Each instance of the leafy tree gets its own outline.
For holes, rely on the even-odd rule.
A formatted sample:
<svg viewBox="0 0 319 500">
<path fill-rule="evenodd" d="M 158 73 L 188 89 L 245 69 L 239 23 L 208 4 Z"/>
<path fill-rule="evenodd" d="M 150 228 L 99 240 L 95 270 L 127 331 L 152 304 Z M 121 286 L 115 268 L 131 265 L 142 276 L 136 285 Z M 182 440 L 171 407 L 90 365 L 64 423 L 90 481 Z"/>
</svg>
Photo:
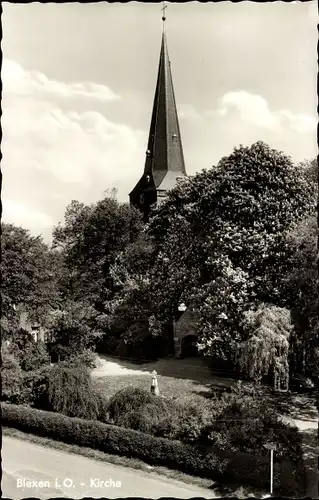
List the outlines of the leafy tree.
<svg viewBox="0 0 319 500">
<path fill-rule="evenodd" d="M 153 238 L 157 255 L 151 270 L 150 281 L 151 287 L 150 296 L 158 317 L 167 319 L 173 315 L 180 301 L 195 304 L 199 314 L 200 347 L 204 353 L 229 357 L 230 337 L 237 343 L 243 335 L 239 321 L 243 313 L 263 302 L 283 306 L 284 299 L 281 294 L 281 277 L 286 274 L 288 245 L 285 234 L 300 220 L 313 210 L 316 202 L 315 186 L 307 180 L 302 168 L 293 164 L 290 158 L 259 141 L 250 147 L 241 146 L 228 156 L 222 159 L 216 167 L 181 181 L 169 194 L 167 202 L 162 204 L 154 211 L 147 231 Z"/>
<path fill-rule="evenodd" d="M 94 348 L 95 344 L 102 332 L 95 329 L 95 320 L 97 313 L 93 307 L 84 302 L 76 302 L 65 300 L 63 310 L 57 310 L 50 316 L 49 333 L 49 343 L 48 343 L 50 354 L 55 356 L 59 359 L 72 358 L 84 353 L 88 349 Z"/>
<path fill-rule="evenodd" d="M 122 339 L 122 354 L 128 355 L 137 356 L 137 350 L 143 349 L 142 344 L 145 338 L 150 332 L 150 325 L 151 305 L 149 295 L 150 282 L 149 275 L 149 269 L 152 267 L 154 258 L 154 248 L 150 239 L 145 233 L 141 233 L 137 238 L 118 254 L 113 264 L 110 269 L 110 275 L 114 292 L 113 300 L 107 301 L 104 305 L 104 313 L 97 318 L 97 322 L 105 334 L 102 340 L 105 344 L 106 342 L 111 349 L 114 344 L 119 348 L 119 342 L 114 342 L 116 340 Z M 113 343 L 109 340 L 113 339 Z"/>
<path fill-rule="evenodd" d="M 50 363 L 50 358 L 45 344 L 41 341 L 35 341 L 32 335 L 27 331 L 20 328 L 11 332 L 10 340 L 7 341 L 7 351 L 18 361 L 20 368 L 24 371 L 28 371 L 35 370 Z"/>
<path fill-rule="evenodd" d="M 292 316 L 295 327 L 292 338 L 291 347 L 291 359 L 293 371 L 297 371 L 313 373 L 316 378 L 316 368 L 318 365 L 317 351 L 318 347 L 318 302 L 319 298 L 318 285 L 318 226 L 316 216 L 314 215 L 304 219 L 287 235 L 287 244 L 289 245 L 290 253 L 288 260 L 289 264 L 289 271 L 283 278 L 283 287 L 286 293 L 287 303 L 292 311 Z"/>
<path fill-rule="evenodd" d="M 318 162 L 316 158 L 315 158 L 311 160 L 305 160 L 301 162 L 300 162 L 299 166 L 304 172 L 305 177 L 308 182 L 312 183 L 315 190 L 318 190 Z"/>
<path fill-rule="evenodd" d="M 243 328 L 248 338 L 240 344 L 239 353 L 239 364 L 243 372 L 248 374 L 251 379 L 258 383 L 261 382 L 262 377 L 267 375 L 271 369 L 274 376 L 274 383 L 275 389 L 279 389 L 283 387 L 288 390 L 289 365 L 288 360 L 290 335 L 292 330 L 291 314 L 288 310 L 274 306 L 270 306 L 264 304 L 256 310 L 252 310 L 244 314 Z"/>
<path fill-rule="evenodd" d="M 12 224 L 2 223 L 2 260 L 1 264 L 2 292 L 2 313 L 4 320 L 5 331 L 18 326 L 19 320 L 19 308 L 28 312 L 30 318 L 44 323 L 49 307 L 57 303 L 58 297 L 57 283 L 55 279 L 57 262 L 54 255 L 40 237 L 33 237 L 27 230 Z"/>
<path fill-rule="evenodd" d="M 1 350 L 1 362 L 2 360 L 1 369 L 2 400 L 11 402 L 12 403 L 19 404 L 23 398 L 23 384 L 24 382 L 23 373 L 18 360 L 10 350 L 9 350 L 7 345 L 3 342 Z"/>
<path fill-rule="evenodd" d="M 93 389 L 89 373 L 87 368 L 62 365 L 53 368 L 50 377 L 48 389 L 48 397 L 52 410 L 73 417 L 97 419 L 99 415 L 101 400 L 98 395 Z"/>
<path fill-rule="evenodd" d="M 111 267 L 110 272 L 113 282 L 113 288 L 118 292 L 130 290 L 134 290 L 135 291 L 149 284 L 149 278 L 148 273 L 154 261 L 155 253 L 155 249 L 152 240 L 145 232 L 141 232 L 135 240 L 129 244 L 117 255 L 115 260 Z"/>
<path fill-rule="evenodd" d="M 64 226 L 58 225 L 53 231 L 53 246 L 62 252 L 65 268 L 65 273 L 62 285 L 65 296 L 74 301 L 79 300 L 85 300 L 103 311 L 103 304 L 113 296 L 112 283 L 109 274 L 110 268 L 119 252 L 123 250 L 140 232 L 142 225 L 141 215 L 137 210 L 117 201 L 114 196 L 108 196 L 95 204 L 87 205 L 73 200 L 66 210 Z"/>
<path fill-rule="evenodd" d="M 76 363 L 62 363 L 55 366 L 36 371 L 29 377 L 28 384 L 32 391 L 33 399 L 33 406 L 37 408 L 60 413 L 73 417 L 92 419 L 105 419 L 107 412 L 105 400 L 93 388 L 89 372 L 87 368 Z"/>
</svg>

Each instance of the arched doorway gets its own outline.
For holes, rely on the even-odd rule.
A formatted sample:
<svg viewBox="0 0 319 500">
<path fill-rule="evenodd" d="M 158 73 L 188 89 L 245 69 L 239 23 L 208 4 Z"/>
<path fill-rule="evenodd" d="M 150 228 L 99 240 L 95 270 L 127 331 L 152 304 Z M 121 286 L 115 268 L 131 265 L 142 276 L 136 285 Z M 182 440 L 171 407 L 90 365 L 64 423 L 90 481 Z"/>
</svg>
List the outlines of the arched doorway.
<svg viewBox="0 0 319 500">
<path fill-rule="evenodd" d="M 196 345 L 198 340 L 197 336 L 193 335 L 187 335 L 182 339 L 181 346 L 181 358 L 191 357 L 195 357 L 198 356 L 198 350 L 197 345 Z"/>
</svg>

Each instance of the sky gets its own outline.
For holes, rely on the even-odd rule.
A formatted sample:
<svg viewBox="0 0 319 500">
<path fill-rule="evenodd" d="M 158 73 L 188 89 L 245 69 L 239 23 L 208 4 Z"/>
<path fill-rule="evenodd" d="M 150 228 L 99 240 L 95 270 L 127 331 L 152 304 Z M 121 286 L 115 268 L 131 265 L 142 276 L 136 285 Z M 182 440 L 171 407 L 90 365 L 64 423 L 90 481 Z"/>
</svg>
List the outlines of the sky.
<svg viewBox="0 0 319 500">
<path fill-rule="evenodd" d="M 157 74 L 162 32 L 161 3 L 48 3 L 12 4 L 3 2 L 2 77 L 2 123 L 3 220 L 26 228 L 34 235 L 41 234 L 46 242 L 50 242 L 53 227 L 63 220 L 66 207 L 72 200 L 93 203 L 103 198 L 108 189 L 116 188 L 119 201 L 128 201 L 128 196 L 143 172 Z M 317 88 L 317 5 L 315 1 L 304 2 L 236 3 L 226 1 L 217 3 L 168 3 L 166 31 L 187 173 L 192 174 L 211 167 L 240 144 L 247 146 L 261 140 L 289 155 L 296 162 L 317 156 L 316 124 Z"/>
</svg>

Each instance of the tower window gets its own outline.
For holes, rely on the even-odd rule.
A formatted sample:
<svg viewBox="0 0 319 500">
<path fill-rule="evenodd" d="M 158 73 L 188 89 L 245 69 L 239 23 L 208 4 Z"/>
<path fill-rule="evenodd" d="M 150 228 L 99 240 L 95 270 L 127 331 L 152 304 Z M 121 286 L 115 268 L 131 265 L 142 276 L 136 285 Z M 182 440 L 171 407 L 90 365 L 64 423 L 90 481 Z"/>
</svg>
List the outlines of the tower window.
<svg viewBox="0 0 319 500">
<path fill-rule="evenodd" d="M 142 205 L 145 201 L 145 197 L 144 194 L 140 194 L 140 202 Z"/>
</svg>

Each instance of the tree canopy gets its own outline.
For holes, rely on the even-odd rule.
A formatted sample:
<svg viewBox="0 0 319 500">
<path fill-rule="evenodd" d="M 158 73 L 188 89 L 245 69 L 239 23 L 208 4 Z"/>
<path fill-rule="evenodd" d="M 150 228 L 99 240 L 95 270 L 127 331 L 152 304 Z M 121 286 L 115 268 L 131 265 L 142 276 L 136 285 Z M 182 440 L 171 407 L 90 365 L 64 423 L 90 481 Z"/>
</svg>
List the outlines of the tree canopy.
<svg viewBox="0 0 319 500">
<path fill-rule="evenodd" d="M 157 306 L 157 315 L 169 316 L 176 308 L 179 301 L 195 304 L 199 314 L 199 327 L 201 334 L 200 346 L 203 352 L 227 357 L 232 340 L 236 343 L 242 335 L 239 319 L 245 311 L 260 303 L 281 304 L 281 278 L 287 271 L 286 253 L 288 246 L 286 235 L 298 221 L 313 211 L 316 201 L 314 184 L 308 181 L 302 168 L 293 164 L 290 158 L 259 141 L 250 147 L 241 146 L 220 161 L 217 166 L 181 181 L 168 195 L 168 201 L 160 205 L 154 212 L 147 231 L 153 237 L 157 256 L 151 271 L 151 295 Z"/>
<path fill-rule="evenodd" d="M 137 210 L 117 201 L 114 196 L 108 196 L 95 204 L 87 205 L 73 200 L 66 209 L 64 225 L 59 225 L 53 229 L 53 246 L 61 251 L 65 268 L 64 279 L 62 285 L 64 295 L 73 300 L 87 300 L 92 304 L 103 308 L 104 301 L 109 300 L 113 293 L 111 280 L 109 274 L 110 268 L 118 253 L 137 237 L 142 227 L 141 215 Z"/>
<path fill-rule="evenodd" d="M 309 374 L 318 372 L 318 335 L 319 331 L 318 308 L 319 293 L 318 266 L 318 225 L 316 216 L 313 215 L 302 220 L 292 231 L 287 234 L 287 242 L 289 246 L 290 252 L 287 260 L 289 264 L 289 269 L 287 273 L 283 278 L 283 286 L 286 293 L 286 301 L 292 312 L 292 318 L 295 326 L 292 338 L 291 347 L 292 366 L 294 370 L 300 370 L 304 371 L 307 369 Z"/>
<path fill-rule="evenodd" d="M 31 236 L 28 230 L 16 226 L 12 224 L 2 223 L 2 258 L 1 267 L 2 289 L 2 311 L 3 319 L 8 320 L 12 320 L 17 319 L 19 305 L 34 319 L 43 321 L 46 316 L 48 308 L 54 306 L 58 300 L 58 287 L 56 279 L 56 267 L 55 262 L 56 256 L 43 241 L 40 236 L 37 237 Z"/>
<path fill-rule="evenodd" d="M 246 334 L 247 339 L 240 344 L 238 352 L 238 358 L 241 369 L 255 381 L 261 382 L 263 376 L 268 376 L 270 369 L 274 376 L 274 384 L 276 389 L 288 388 L 289 368 L 288 356 L 289 354 L 289 342 L 292 329 L 291 315 L 288 310 L 274 306 L 267 306 L 262 304 L 258 309 L 246 312 L 243 319 L 243 328 Z"/>
</svg>

